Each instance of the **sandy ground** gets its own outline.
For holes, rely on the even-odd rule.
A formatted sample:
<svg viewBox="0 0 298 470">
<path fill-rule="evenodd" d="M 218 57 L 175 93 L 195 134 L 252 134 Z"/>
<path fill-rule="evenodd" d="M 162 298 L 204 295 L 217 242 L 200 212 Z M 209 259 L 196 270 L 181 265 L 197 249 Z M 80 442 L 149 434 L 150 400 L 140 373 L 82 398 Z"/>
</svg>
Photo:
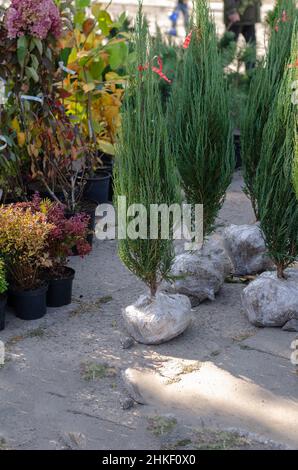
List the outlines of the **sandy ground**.
<svg viewBox="0 0 298 470">
<path fill-rule="evenodd" d="M 115 241 L 96 242 L 92 254 L 84 260 L 73 258 L 70 264 L 77 269 L 74 303 L 66 308 L 50 310 L 45 318 L 32 322 L 23 322 L 9 313 L 6 330 L 0 333 L 0 339 L 6 343 L 6 363 L 0 370 L 0 448 L 27 449 L 160 449 L 243 448 L 253 449 L 298 448 L 298 377 L 290 360 L 290 344 L 296 335 L 276 329 L 258 330 L 249 324 L 242 309 L 240 295 L 244 284 L 225 284 L 214 302 L 205 302 L 193 311 L 193 323 L 182 336 L 166 344 L 155 346 L 134 345 L 128 349 L 122 349 L 121 340 L 125 335 L 120 308 L 134 301 L 144 290 L 143 285 L 122 266 L 117 257 L 117 249 Z M 242 179 L 237 173 L 219 217 L 219 224 L 252 222 L 254 218 L 249 202 L 241 191 Z M 121 404 L 127 396 L 120 373 L 128 367 L 134 368 L 137 386 L 147 404 L 124 410 Z"/>
</svg>

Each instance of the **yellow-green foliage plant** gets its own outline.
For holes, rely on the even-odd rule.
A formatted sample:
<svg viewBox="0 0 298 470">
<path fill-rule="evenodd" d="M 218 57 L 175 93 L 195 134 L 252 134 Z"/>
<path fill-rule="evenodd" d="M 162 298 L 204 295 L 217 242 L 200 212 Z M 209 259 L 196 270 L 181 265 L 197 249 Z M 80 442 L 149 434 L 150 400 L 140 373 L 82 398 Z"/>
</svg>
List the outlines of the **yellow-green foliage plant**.
<svg viewBox="0 0 298 470">
<path fill-rule="evenodd" d="M 39 286 L 42 281 L 40 276 L 42 268 L 48 265 L 49 261 L 47 250 L 47 243 L 50 232 L 55 226 L 47 223 L 46 218 L 43 214 L 39 213 L 33 214 L 31 210 L 13 205 L 7 206 L 0 206 L 0 256 L 4 259 L 7 269 L 8 276 L 15 288 L 22 289 L 33 289 Z"/>
<path fill-rule="evenodd" d="M 68 112 L 76 118 L 75 122 L 80 126 L 95 154 L 98 148 L 102 153 L 114 155 L 114 146 L 117 132 L 121 124 L 120 111 L 124 90 L 126 67 L 130 58 L 128 44 L 129 32 L 123 31 L 124 25 L 127 19 L 125 13 L 121 14 L 119 18 L 114 21 L 104 5 L 87 0 L 77 3 L 74 16 L 68 30 L 59 43 L 62 49 L 61 58 L 64 65 L 64 78 L 62 87 L 59 91 Z"/>
</svg>

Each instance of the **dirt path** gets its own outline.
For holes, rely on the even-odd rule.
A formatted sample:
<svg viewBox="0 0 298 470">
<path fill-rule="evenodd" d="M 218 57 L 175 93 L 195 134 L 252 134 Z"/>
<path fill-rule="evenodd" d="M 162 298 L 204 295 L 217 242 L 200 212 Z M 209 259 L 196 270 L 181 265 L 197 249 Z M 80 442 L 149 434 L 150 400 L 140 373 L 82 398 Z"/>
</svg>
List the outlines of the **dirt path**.
<svg viewBox="0 0 298 470">
<path fill-rule="evenodd" d="M 152 347 L 137 344 L 128 349 L 122 349 L 121 340 L 125 334 L 120 313 L 121 307 L 130 304 L 143 290 L 142 284 L 121 265 L 117 257 L 115 242 L 96 242 L 92 255 L 84 260 L 73 259 L 72 264 L 77 270 L 75 289 L 75 300 L 71 306 L 58 310 L 52 309 L 43 320 L 26 323 L 9 314 L 6 330 L 0 333 L 0 339 L 6 343 L 7 362 L 0 370 L 0 448 L 28 449 L 85 448 L 89 449 L 232 448 L 273 448 L 277 446 L 297 448 L 298 407 L 297 376 L 290 361 L 290 343 L 295 335 L 274 329 L 258 330 L 249 324 L 242 310 L 240 296 L 243 284 L 226 284 L 214 302 L 205 302 L 193 311 L 193 323 L 182 336 L 166 344 Z M 232 222 L 237 223 L 252 222 L 253 216 L 249 202 L 241 191 L 241 178 L 237 173 L 220 216 L 220 223 Z M 135 405 L 129 410 L 122 409 L 122 402 L 127 396 L 120 373 L 128 367 L 135 370 L 136 383 L 147 405 Z"/>
</svg>

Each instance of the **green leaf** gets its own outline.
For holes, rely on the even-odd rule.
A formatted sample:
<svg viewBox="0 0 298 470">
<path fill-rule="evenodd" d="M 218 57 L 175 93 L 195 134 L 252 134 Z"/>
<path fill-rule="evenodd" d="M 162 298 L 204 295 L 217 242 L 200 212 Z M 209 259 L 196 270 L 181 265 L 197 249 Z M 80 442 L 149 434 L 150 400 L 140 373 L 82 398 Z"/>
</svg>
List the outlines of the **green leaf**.
<svg viewBox="0 0 298 470">
<path fill-rule="evenodd" d="M 26 36 L 22 36 L 18 38 L 17 45 L 18 49 L 20 47 L 26 48 L 24 49 L 28 49 L 28 40 Z"/>
<path fill-rule="evenodd" d="M 41 56 L 43 52 L 43 45 L 41 39 L 37 38 L 33 38 L 33 40 L 32 40 L 35 46 L 38 50 L 40 54 Z"/>
<path fill-rule="evenodd" d="M 71 52 L 71 48 L 65 48 L 61 51 L 60 56 L 60 58 L 63 63 L 66 64 L 68 63 L 70 54 Z"/>
<path fill-rule="evenodd" d="M 81 27 L 83 24 L 86 18 L 85 12 L 82 10 L 78 10 L 75 15 L 74 17 L 74 21 L 75 25 Z"/>
<path fill-rule="evenodd" d="M 106 154 L 111 155 L 115 155 L 115 149 L 114 145 L 109 142 L 102 140 L 100 140 L 99 143 L 99 149 Z"/>
<path fill-rule="evenodd" d="M 86 57 L 81 57 L 83 58 L 79 59 L 78 64 L 81 66 L 79 67 L 84 67 L 88 62 L 90 59 L 90 57 L 88 56 L 84 56 Z"/>
<path fill-rule="evenodd" d="M 93 78 L 89 71 L 90 70 L 81 70 L 79 73 L 79 80 L 84 83 L 91 83 L 93 82 Z"/>
<path fill-rule="evenodd" d="M 28 41 L 26 37 L 24 36 L 23 36 L 19 38 L 17 42 L 17 56 L 19 64 L 23 67 L 25 63 L 26 56 L 28 52 Z"/>
<path fill-rule="evenodd" d="M 71 64 L 76 61 L 77 57 L 77 49 L 74 47 L 71 51 L 70 55 L 69 53 L 68 62 L 66 63 Z"/>
<path fill-rule="evenodd" d="M 50 48 L 47 48 L 46 51 L 46 56 L 51 62 L 52 58 L 52 52 Z"/>
<path fill-rule="evenodd" d="M 85 8 L 90 6 L 91 0 L 77 0 L 75 1 L 76 7 L 77 8 Z"/>
<path fill-rule="evenodd" d="M 99 3 L 94 3 L 91 8 L 92 13 L 95 18 L 98 19 L 99 16 L 102 10 L 102 5 Z"/>
<path fill-rule="evenodd" d="M 39 66 L 39 61 L 35 55 L 33 54 L 31 54 L 31 63 L 32 67 L 36 70 L 38 70 Z"/>
<path fill-rule="evenodd" d="M 104 10 L 100 12 L 97 18 L 98 24 L 99 27 L 104 35 L 108 35 L 110 31 L 110 27 L 112 26 L 113 22 L 108 12 Z"/>
<path fill-rule="evenodd" d="M 92 76 L 94 80 L 100 80 L 102 77 L 102 73 L 105 67 L 104 61 L 101 59 L 100 59 L 97 61 L 92 63 L 92 64 L 89 69 Z"/>
<path fill-rule="evenodd" d="M 103 130 L 103 126 L 104 127 L 103 123 L 102 123 L 98 121 L 92 120 L 92 126 L 95 132 L 95 133 L 99 135 Z"/>
<path fill-rule="evenodd" d="M 109 54 L 109 61 L 111 68 L 115 70 L 116 69 L 121 65 L 126 62 L 127 57 L 128 53 L 128 49 L 127 45 L 123 42 L 115 44 L 114 45 L 108 48 L 107 49 L 107 50 Z"/>
<path fill-rule="evenodd" d="M 122 25 L 123 25 L 127 18 L 127 16 L 126 12 L 122 12 L 118 19 L 118 22 Z"/>
<path fill-rule="evenodd" d="M 137 55 L 136 51 L 134 51 L 130 53 L 129 54 L 127 58 L 128 64 L 133 64 L 137 62 Z"/>
<path fill-rule="evenodd" d="M 26 75 L 29 79 L 32 78 L 36 84 L 39 80 L 39 77 L 36 71 L 33 67 L 26 67 Z"/>
<path fill-rule="evenodd" d="M 19 64 L 23 67 L 24 65 L 26 56 L 28 51 L 27 50 L 27 49 L 22 48 L 18 48 L 17 51 L 17 55 Z"/>
</svg>

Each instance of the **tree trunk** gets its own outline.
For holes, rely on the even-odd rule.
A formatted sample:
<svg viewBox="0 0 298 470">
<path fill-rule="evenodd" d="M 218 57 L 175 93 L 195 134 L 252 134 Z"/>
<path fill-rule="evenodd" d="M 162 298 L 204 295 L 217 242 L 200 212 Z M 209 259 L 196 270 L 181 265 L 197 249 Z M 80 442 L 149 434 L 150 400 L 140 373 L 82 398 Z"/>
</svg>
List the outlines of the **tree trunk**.
<svg viewBox="0 0 298 470">
<path fill-rule="evenodd" d="M 278 279 L 284 279 L 285 277 L 284 272 L 284 268 L 283 264 L 277 264 L 277 275 Z"/>
</svg>

